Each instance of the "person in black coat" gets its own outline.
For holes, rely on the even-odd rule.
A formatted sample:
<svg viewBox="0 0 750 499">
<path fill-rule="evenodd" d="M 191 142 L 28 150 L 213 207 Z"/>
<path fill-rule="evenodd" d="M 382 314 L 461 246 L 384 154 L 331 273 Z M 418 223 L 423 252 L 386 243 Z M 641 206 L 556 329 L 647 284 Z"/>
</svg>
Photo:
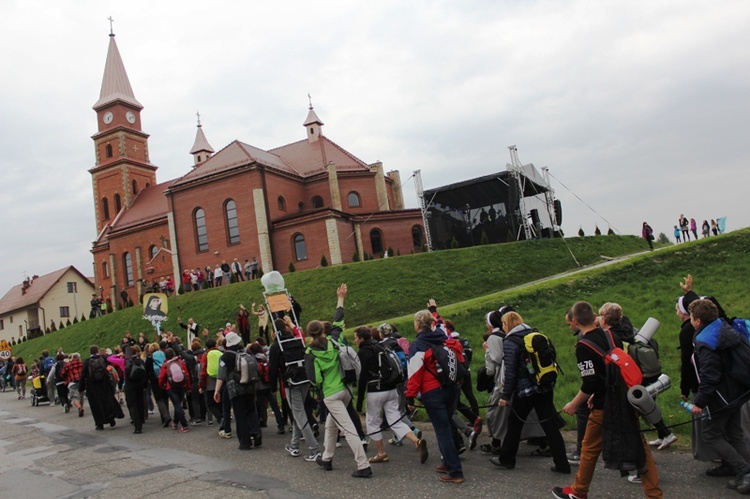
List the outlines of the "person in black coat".
<svg viewBox="0 0 750 499">
<path fill-rule="evenodd" d="M 125 362 L 125 394 L 126 402 L 131 420 L 135 428 L 133 433 L 138 434 L 142 433 L 142 428 L 146 418 L 146 387 L 148 379 L 145 369 L 144 361 L 141 358 L 141 351 L 139 346 L 135 345 L 131 347 L 132 351 L 132 356 L 128 357 Z M 143 366 L 143 371 L 135 370 L 134 366 Z"/>
</svg>

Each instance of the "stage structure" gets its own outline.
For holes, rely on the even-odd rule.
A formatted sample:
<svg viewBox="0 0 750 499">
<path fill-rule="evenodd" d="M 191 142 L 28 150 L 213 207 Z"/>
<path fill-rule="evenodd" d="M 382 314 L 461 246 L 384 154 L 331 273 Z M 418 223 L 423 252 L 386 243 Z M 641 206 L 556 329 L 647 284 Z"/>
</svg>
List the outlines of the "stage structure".
<svg viewBox="0 0 750 499">
<path fill-rule="evenodd" d="M 548 168 L 542 168 L 542 173 L 532 164 L 523 165 L 518 158 L 517 147 L 509 146 L 511 162 L 507 164 L 505 171 L 428 190 L 423 190 L 420 170 L 415 172 L 417 194 L 423 217 L 428 246 L 431 250 L 450 249 L 455 238 L 461 248 L 480 244 L 485 237 L 488 243 L 495 243 L 537 238 L 561 237 L 562 207 L 560 201 L 554 198 L 554 192 L 549 183 Z"/>
</svg>

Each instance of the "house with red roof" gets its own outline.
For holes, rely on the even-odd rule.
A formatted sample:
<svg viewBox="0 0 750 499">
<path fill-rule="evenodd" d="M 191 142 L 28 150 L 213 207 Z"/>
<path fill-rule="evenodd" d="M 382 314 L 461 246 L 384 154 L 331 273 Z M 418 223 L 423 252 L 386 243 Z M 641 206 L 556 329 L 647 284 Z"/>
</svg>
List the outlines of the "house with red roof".
<svg viewBox="0 0 750 499">
<path fill-rule="evenodd" d="M 142 132 L 141 104 L 135 97 L 113 34 L 111 34 L 100 95 L 93 108 L 97 115 L 98 132 L 93 137 L 96 153 L 95 166 L 91 168 L 97 236 L 92 246 L 96 284 L 109 304 L 114 306 L 125 292 L 135 302 L 152 285 L 171 275 L 178 287 L 183 269 L 212 268 L 224 262 L 257 260 L 262 271 L 318 268 L 323 258 L 331 265 L 351 262 L 369 255 L 381 258 L 389 248 L 402 254 L 418 251 L 425 245 L 424 228 L 420 209 L 404 209 L 401 178 L 398 171 L 385 172 L 381 162 L 367 163 L 323 134 L 323 123 L 310 104 L 303 126 L 306 135 L 293 142 L 267 151 L 236 139 L 217 152 L 209 144 L 199 119 L 195 140 L 189 152 L 194 160 L 182 177 L 157 183 L 157 167 L 149 162 L 148 134 Z"/>
<path fill-rule="evenodd" d="M 31 277 L 10 289 L 0 300 L 0 341 L 5 340 L 10 343 L 17 342 L 24 338 L 39 335 L 53 324 L 58 328 L 60 323 L 72 322 L 76 319 L 80 320 L 82 316 L 89 317 L 91 298 L 96 292 L 92 281 L 73 266 L 69 266 L 45 275 Z"/>
</svg>

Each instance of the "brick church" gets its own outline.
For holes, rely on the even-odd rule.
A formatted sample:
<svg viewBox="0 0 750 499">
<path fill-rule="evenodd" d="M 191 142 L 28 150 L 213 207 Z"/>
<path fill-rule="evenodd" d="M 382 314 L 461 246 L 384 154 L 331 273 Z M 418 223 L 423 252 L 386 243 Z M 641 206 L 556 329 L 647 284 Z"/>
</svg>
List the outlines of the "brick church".
<svg viewBox="0 0 750 499">
<path fill-rule="evenodd" d="M 112 305 L 119 300 L 123 289 L 136 304 L 147 282 L 171 275 L 179 286 L 181 269 L 193 269 L 256 257 L 264 273 L 275 269 L 285 273 L 292 263 L 298 271 L 319 266 L 323 255 L 330 264 L 348 263 L 366 253 L 379 258 L 389 248 L 406 255 L 424 245 L 424 230 L 420 209 L 404 209 L 399 171 L 384 172 L 382 163 L 367 164 L 325 136 L 321 120 L 310 105 L 304 124 L 305 138 L 266 151 L 235 139 L 216 153 L 209 143 L 199 121 L 191 154 L 193 158 L 182 177 L 158 183 L 156 166 L 149 161 L 148 134 L 143 131 L 141 116 L 142 105 L 135 97 L 113 34 L 111 34 L 99 100 L 93 106 L 97 116 L 98 132 L 92 137 L 95 144 L 95 166 L 91 168 L 97 235 L 92 248 L 97 289 Z"/>
</svg>

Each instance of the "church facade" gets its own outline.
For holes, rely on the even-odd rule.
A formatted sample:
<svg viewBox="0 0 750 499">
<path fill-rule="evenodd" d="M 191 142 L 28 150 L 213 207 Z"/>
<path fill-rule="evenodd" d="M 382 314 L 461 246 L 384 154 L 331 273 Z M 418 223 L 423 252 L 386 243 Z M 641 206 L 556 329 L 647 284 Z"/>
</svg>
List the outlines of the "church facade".
<svg viewBox="0 0 750 499">
<path fill-rule="evenodd" d="M 318 268 L 324 256 L 329 264 L 349 263 L 368 254 L 379 258 L 390 248 L 403 254 L 419 251 L 424 246 L 424 229 L 420 209 L 404 209 L 400 174 L 396 171 L 385 172 L 380 162 L 368 164 L 323 135 L 323 123 L 310 105 L 304 124 L 305 138 L 271 150 L 263 150 L 237 140 L 215 153 L 199 122 L 192 150 L 193 163 L 181 177 L 158 184 L 156 174 L 158 168 L 149 161 L 148 138 L 141 125 L 141 104 L 135 97 L 113 34 L 111 34 L 99 101 L 94 104 L 99 132 L 92 136 L 95 146 L 95 166 L 91 168 L 97 235 L 92 248 L 97 289 L 104 299 L 114 305 L 125 291 L 135 303 L 148 284 L 170 275 L 178 287 L 182 269 L 213 268 L 222 263 L 256 258 L 262 271 Z"/>
</svg>

